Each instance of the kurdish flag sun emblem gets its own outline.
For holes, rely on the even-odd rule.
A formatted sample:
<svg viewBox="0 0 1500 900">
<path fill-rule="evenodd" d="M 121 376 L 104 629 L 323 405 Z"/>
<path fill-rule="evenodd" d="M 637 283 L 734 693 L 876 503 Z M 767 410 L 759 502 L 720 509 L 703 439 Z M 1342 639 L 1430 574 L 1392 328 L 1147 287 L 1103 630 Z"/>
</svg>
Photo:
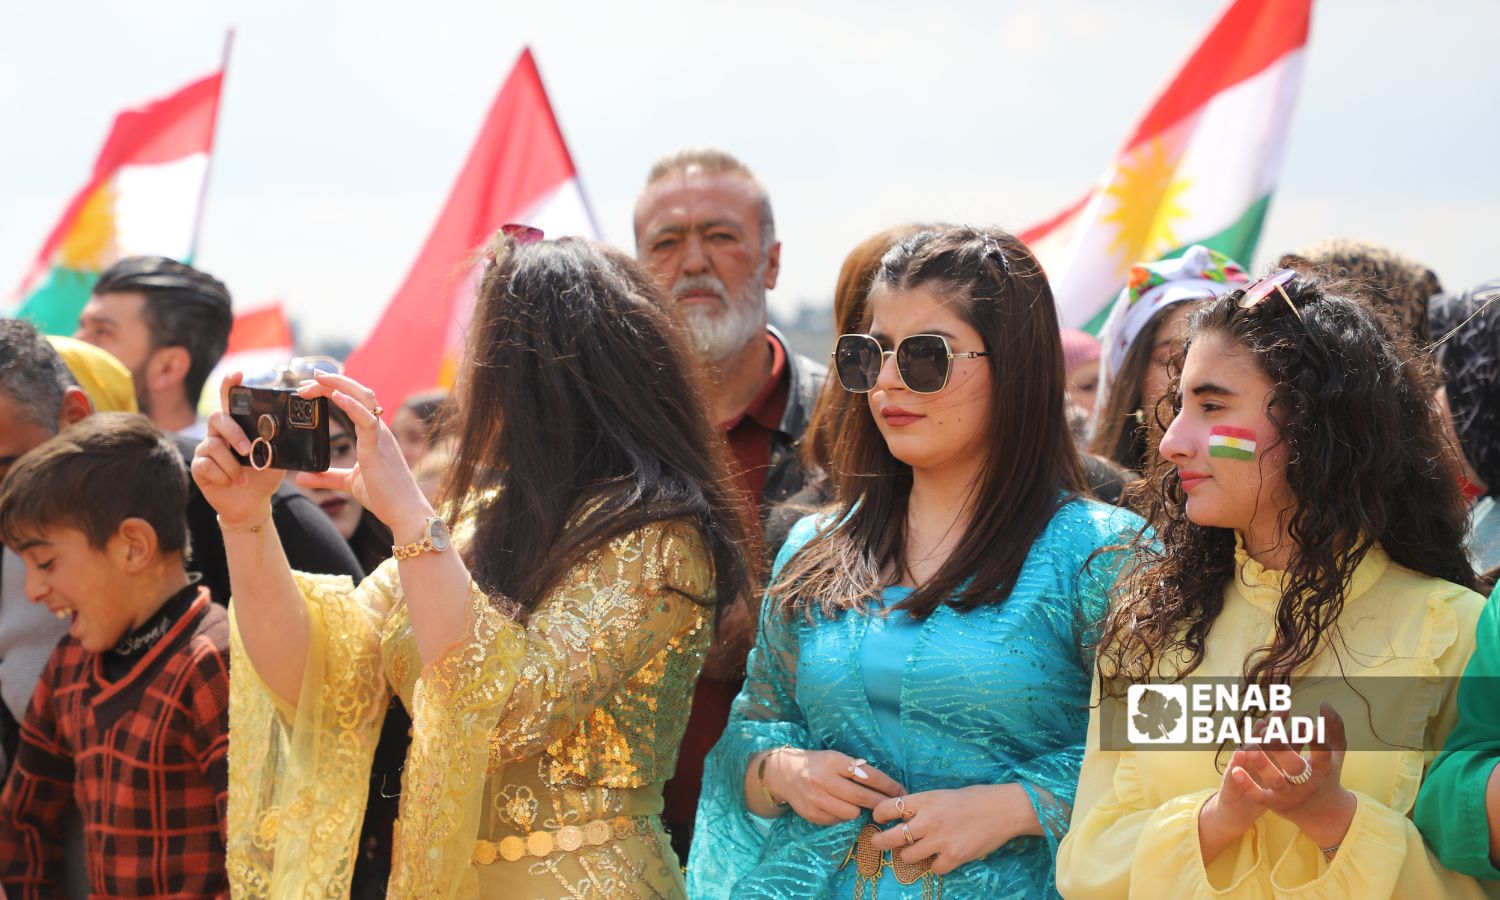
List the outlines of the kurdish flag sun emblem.
<svg viewBox="0 0 1500 900">
<path fill-rule="evenodd" d="M 1209 448 L 1208 452 L 1210 457 L 1249 461 L 1254 460 L 1256 449 L 1255 433 L 1248 429 L 1226 426 L 1214 426 L 1209 433 Z"/>
</svg>

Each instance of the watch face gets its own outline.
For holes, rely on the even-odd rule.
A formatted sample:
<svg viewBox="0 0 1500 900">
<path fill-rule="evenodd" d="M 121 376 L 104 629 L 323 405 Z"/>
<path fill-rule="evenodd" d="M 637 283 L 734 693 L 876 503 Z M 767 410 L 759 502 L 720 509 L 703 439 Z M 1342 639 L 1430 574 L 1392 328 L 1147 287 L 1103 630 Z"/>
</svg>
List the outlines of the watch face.
<svg viewBox="0 0 1500 900">
<path fill-rule="evenodd" d="M 436 517 L 429 521 L 428 533 L 432 544 L 435 550 L 440 551 L 446 550 L 450 545 L 450 536 L 448 528 L 444 520 Z"/>
</svg>

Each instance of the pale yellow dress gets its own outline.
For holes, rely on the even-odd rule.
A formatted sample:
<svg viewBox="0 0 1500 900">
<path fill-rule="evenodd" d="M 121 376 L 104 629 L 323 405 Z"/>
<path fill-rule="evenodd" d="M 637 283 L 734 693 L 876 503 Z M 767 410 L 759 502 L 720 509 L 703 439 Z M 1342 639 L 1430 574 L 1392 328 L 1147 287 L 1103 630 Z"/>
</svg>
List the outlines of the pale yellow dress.
<svg viewBox="0 0 1500 900">
<path fill-rule="evenodd" d="M 1484 897 L 1482 885 L 1441 866 L 1409 818 L 1425 770 L 1455 724 L 1458 678 L 1474 648 L 1475 626 L 1485 599 L 1471 591 L 1397 566 L 1376 546 L 1356 569 L 1339 623 L 1338 654 L 1325 649 L 1304 674 L 1321 679 L 1314 690 L 1342 715 L 1351 748 L 1342 765 L 1342 783 L 1358 797 L 1357 812 L 1332 862 L 1291 823 L 1270 812 L 1206 867 L 1199 849 L 1198 811 L 1222 782 L 1221 768 L 1229 755 L 1205 750 L 1101 751 L 1101 720 L 1124 712 L 1092 710 L 1071 826 L 1058 851 L 1057 888 L 1064 898 L 1187 897 L 1407 898 Z M 1239 551 L 1239 577 L 1225 589 L 1224 606 L 1209 635 L 1198 675 L 1238 677 L 1249 652 L 1270 642 L 1283 573 L 1266 570 Z M 1316 702 L 1294 694 L 1293 712 L 1316 714 Z M 1353 688 L 1339 679 L 1339 659 Z M 1369 707 L 1356 691 L 1374 699 Z"/>
<path fill-rule="evenodd" d="M 659 824 L 662 785 L 672 774 L 696 678 L 711 634 L 711 610 L 686 598 L 712 592 L 712 568 L 700 530 L 682 520 L 645 526 L 592 553 L 554 588 L 524 625 L 504 616 L 476 586 L 470 598 L 469 635 L 423 670 L 395 561 L 386 562 L 356 588 L 347 578 L 296 576 L 307 603 L 311 635 L 307 668 L 295 710 L 266 688 L 233 632 L 228 865 L 235 897 L 346 897 L 367 790 L 373 748 L 392 691 L 406 704 L 414 723 L 403 778 L 390 897 L 397 898 L 684 897 L 680 867 Z"/>
</svg>

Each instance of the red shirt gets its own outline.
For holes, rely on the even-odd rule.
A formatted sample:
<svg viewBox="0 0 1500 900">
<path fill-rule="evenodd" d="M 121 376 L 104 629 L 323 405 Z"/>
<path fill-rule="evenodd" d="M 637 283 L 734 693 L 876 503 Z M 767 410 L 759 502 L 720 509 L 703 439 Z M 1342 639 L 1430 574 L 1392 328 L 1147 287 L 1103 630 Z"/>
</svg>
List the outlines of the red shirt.
<svg viewBox="0 0 1500 900">
<path fill-rule="evenodd" d="M 754 515 L 749 521 L 759 523 L 762 511 L 762 496 L 768 471 L 772 436 L 778 430 L 786 408 L 790 387 L 786 352 L 781 343 L 768 333 L 766 337 L 772 352 L 771 370 L 763 388 L 739 416 L 721 425 L 726 434 L 732 458 L 733 474 L 739 482 Z"/>
</svg>

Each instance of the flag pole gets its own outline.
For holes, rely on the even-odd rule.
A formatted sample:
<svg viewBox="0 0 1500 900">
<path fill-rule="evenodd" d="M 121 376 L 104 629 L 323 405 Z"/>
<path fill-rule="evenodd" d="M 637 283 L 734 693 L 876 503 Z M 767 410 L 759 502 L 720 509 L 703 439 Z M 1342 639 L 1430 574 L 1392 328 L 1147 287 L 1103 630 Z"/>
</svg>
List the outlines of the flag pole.
<svg viewBox="0 0 1500 900">
<path fill-rule="evenodd" d="M 206 207 L 206 200 L 214 164 L 219 113 L 222 105 L 224 84 L 227 80 L 227 73 L 236 29 L 231 27 L 226 31 L 221 60 L 219 94 L 214 107 L 213 121 L 211 126 L 208 158 L 195 214 L 187 263 L 192 264 L 196 262 L 198 248 Z"/>
</svg>

